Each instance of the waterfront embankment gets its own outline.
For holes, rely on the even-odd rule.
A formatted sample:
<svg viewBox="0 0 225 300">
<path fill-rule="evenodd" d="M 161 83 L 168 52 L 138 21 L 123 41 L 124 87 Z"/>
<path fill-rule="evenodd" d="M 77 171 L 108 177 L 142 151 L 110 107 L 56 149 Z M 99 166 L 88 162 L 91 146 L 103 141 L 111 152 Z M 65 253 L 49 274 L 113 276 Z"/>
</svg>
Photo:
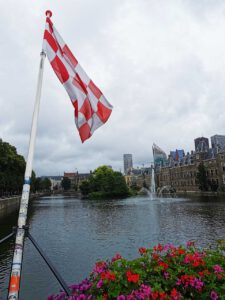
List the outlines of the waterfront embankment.
<svg viewBox="0 0 225 300">
<path fill-rule="evenodd" d="M 13 197 L 4 198 L 0 198 L 0 218 L 4 217 L 15 211 L 19 209 L 19 207 L 21 196 L 11 196 Z M 30 199 L 32 199 L 40 197 L 46 195 L 46 194 L 41 193 L 43 194 L 37 193 L 39 194 L 32 194 L 30 197 Z"/>
<path fill-rule="evenodd" d="M 178 196 L 193 197 L 191 198 L 196 197 L 221 197 L 225 198 L 225 192 L 219 191 L 215 192 L 211 191 L 177 191 L 176 194 Z"/>
<path fill-rule="evenodd" d="M 16 210 L 19 209 L 20 197 L 22 196 L 12 196 L 14 197 L 6 198 L 1 198 L 0 201 L 0 218 L 7 215 Z"/>
</svg>

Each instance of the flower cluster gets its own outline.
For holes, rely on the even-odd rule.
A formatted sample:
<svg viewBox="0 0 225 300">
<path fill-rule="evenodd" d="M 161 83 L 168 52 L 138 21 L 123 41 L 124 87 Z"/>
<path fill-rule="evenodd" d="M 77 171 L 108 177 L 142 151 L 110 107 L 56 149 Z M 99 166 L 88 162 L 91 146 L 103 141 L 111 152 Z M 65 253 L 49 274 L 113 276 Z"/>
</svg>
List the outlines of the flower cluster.
<svg viewBox="0 0 225 300">
<path fill-rule="evenodd" d="M 177 247 L 171 244 L 167 245 L 158 244 L 151 249 L 147 249 L 143 247 L 139 248 L 140 257 L 130 261 L 123 258 L 120 254 L 116 254 L 110 261 L 100 261 L 96 263 L 93 270 L 88 279 L 86 279 L 79 284 L 70 286 L 73 296 L 67 297 L 63 291 L 57 296 L 50 296 L 47 300 L 109 300 L 113 299 L 120 300 L 132 300 L 136 299 L 145 300 L 171 300 L 194 299 L 210 299 L 215 300 L 224 299 L 225 273 L 225 256 L 222 248 L 203 250 L 196 248 L 194 242 L 188 242 L 186 247 L 181 246 Z"/>
</svg>

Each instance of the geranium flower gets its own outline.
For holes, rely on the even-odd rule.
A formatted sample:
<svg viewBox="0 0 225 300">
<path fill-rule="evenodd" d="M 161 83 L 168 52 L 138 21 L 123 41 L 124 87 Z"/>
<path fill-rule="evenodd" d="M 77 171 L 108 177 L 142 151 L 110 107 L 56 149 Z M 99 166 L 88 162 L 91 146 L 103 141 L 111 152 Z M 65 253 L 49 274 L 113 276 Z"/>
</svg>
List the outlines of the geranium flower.
<svg viewBox="0 0 225 300">
<path fill-rule="evenodd" d="M 128 271 L 126 272 L 127 278 L 127 279 L 130 283 L 131 282 L 135 283 L 139 281 L 140 277 L 138 274 L 135 274 L 130 271 Z"/>
<path fill-rule="evenodd" d="M 158 266 L 163 267 L 163 270 L 165 270 L 170 266 L 168 264 L 162 261 L 158 263 Z"/>
<path fill-rule="evenodd" d="M 139 252 L 141 255 L 146 253 L 147 252 L 146 248 L 142 247 L 140 247 L 139 250 Z"/>
<path fill-rule="evenodd" d="M 170 294 L 171 298 L 171 299 L 176 300 L 182 299 L 181 298 L 181 294 L 174 288 L 173 288 Z"/>
<path fill-rule="evenodd" d="M 163 245 L 162 245 L 159 243 L 158 245 L 153 247 L 153 250 L 158 252 L 162 252 L 164 249 Z"/>
<path fill-rule="evenodd" d="M 185 254 L 186 253 L 185 249 L 181 248 L 178 248 L 177 251 L 178 254 L 181 255 Z"/>
<path fill-rule="evenodd" d="M 120 254 L 116 254 L 112 259 L 111 261 L 113 262 L 118 260 L 122 259 L 122 256 Z"/>
<path fill-rule="evenodd" d="M 105 272 L 104 272 L 100 274 L 100 278 L 103 280 L 107 280 L 105 279 L 113 281 L 116 280 L 116 275 L 112 272 L 107 271 Z"/>
</svg>

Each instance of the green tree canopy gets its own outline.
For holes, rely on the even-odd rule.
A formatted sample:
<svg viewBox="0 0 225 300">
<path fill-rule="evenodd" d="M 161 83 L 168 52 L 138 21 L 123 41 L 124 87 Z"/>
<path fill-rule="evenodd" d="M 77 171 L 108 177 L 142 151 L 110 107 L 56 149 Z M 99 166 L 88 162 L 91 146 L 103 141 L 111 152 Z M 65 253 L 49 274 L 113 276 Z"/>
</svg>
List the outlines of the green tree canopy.
<svg viewBox="0 0 225 300">
<path fill-rule="evenodd" d="M 25 162 L 24 157 L 18 154 L 16 148 L 8 143 L 4 142 L 0 138 L 0 190 L 1 194 L 6 193 L 13 193 L 20 192 L 22 189 L 24 176 L 25 166 Z"/>
<path fill-rule="evenodd" d="M 197 170 L 196 178 L 198 182 L 199 186 L 199 189 L 203 191 L 208 191 L 209 186 L 207 176 L 206 169 L 203 163 L 204 162 L 201 162 L 198 167 L 198 172 Z"/>
<path fill-rule="evenodd" d="M 69 190 L 71 187 L 71 180 L 67 177 L 63 177 L 62 184 L 61 182 L 62 187 L 65 191 Z"/>
<path fill-rule="evenodd" d="M 110 168 L 106 166 L 100 166 L 93 172 L 89 179 L 82 182 L 80 186 L 80 189 L 83 195 L 92 198 L 112 198 L 125 197 L 129 195 L 129 190 L 126 184 L 125 180 L 123 176 L 120 172 L 116 172 L 114 171 Z"/>
<path fill-rule="evenodd" d="M 16 148 L 8 143 L 0 139 L 0 195 L 20 193 L 22 190 L 24 179 L 25 168 L 26 164 L 24 157 L 18 154 Z M 34 191 L 35 178 L 36 178 L 34 170 L 32 172 L 31 183 L 31 191 Z"/>
<path fill-rule="evenodd" d="M 48 191 L 51 189 L 51 183 L 50 179 L 46 177 L 47 178 L 42 179 L 40 185 L 41 183 L 41 190 Z"/>
</svg>

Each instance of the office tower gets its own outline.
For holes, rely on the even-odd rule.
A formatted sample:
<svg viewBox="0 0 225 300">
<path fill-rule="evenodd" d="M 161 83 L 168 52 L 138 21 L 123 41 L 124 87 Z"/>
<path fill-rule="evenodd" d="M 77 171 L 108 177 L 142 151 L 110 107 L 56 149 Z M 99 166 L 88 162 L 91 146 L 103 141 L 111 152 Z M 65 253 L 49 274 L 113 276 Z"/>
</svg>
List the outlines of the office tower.
<svg viewBox="0 0 225 300">
<path fill-rule="evenodd" d="M 123 155 L 124 165 L 124 172 L 126 176 L 127 174 L 129 169 L 133 168 L 132 154 L 125 154 Z"/>
</svg>

